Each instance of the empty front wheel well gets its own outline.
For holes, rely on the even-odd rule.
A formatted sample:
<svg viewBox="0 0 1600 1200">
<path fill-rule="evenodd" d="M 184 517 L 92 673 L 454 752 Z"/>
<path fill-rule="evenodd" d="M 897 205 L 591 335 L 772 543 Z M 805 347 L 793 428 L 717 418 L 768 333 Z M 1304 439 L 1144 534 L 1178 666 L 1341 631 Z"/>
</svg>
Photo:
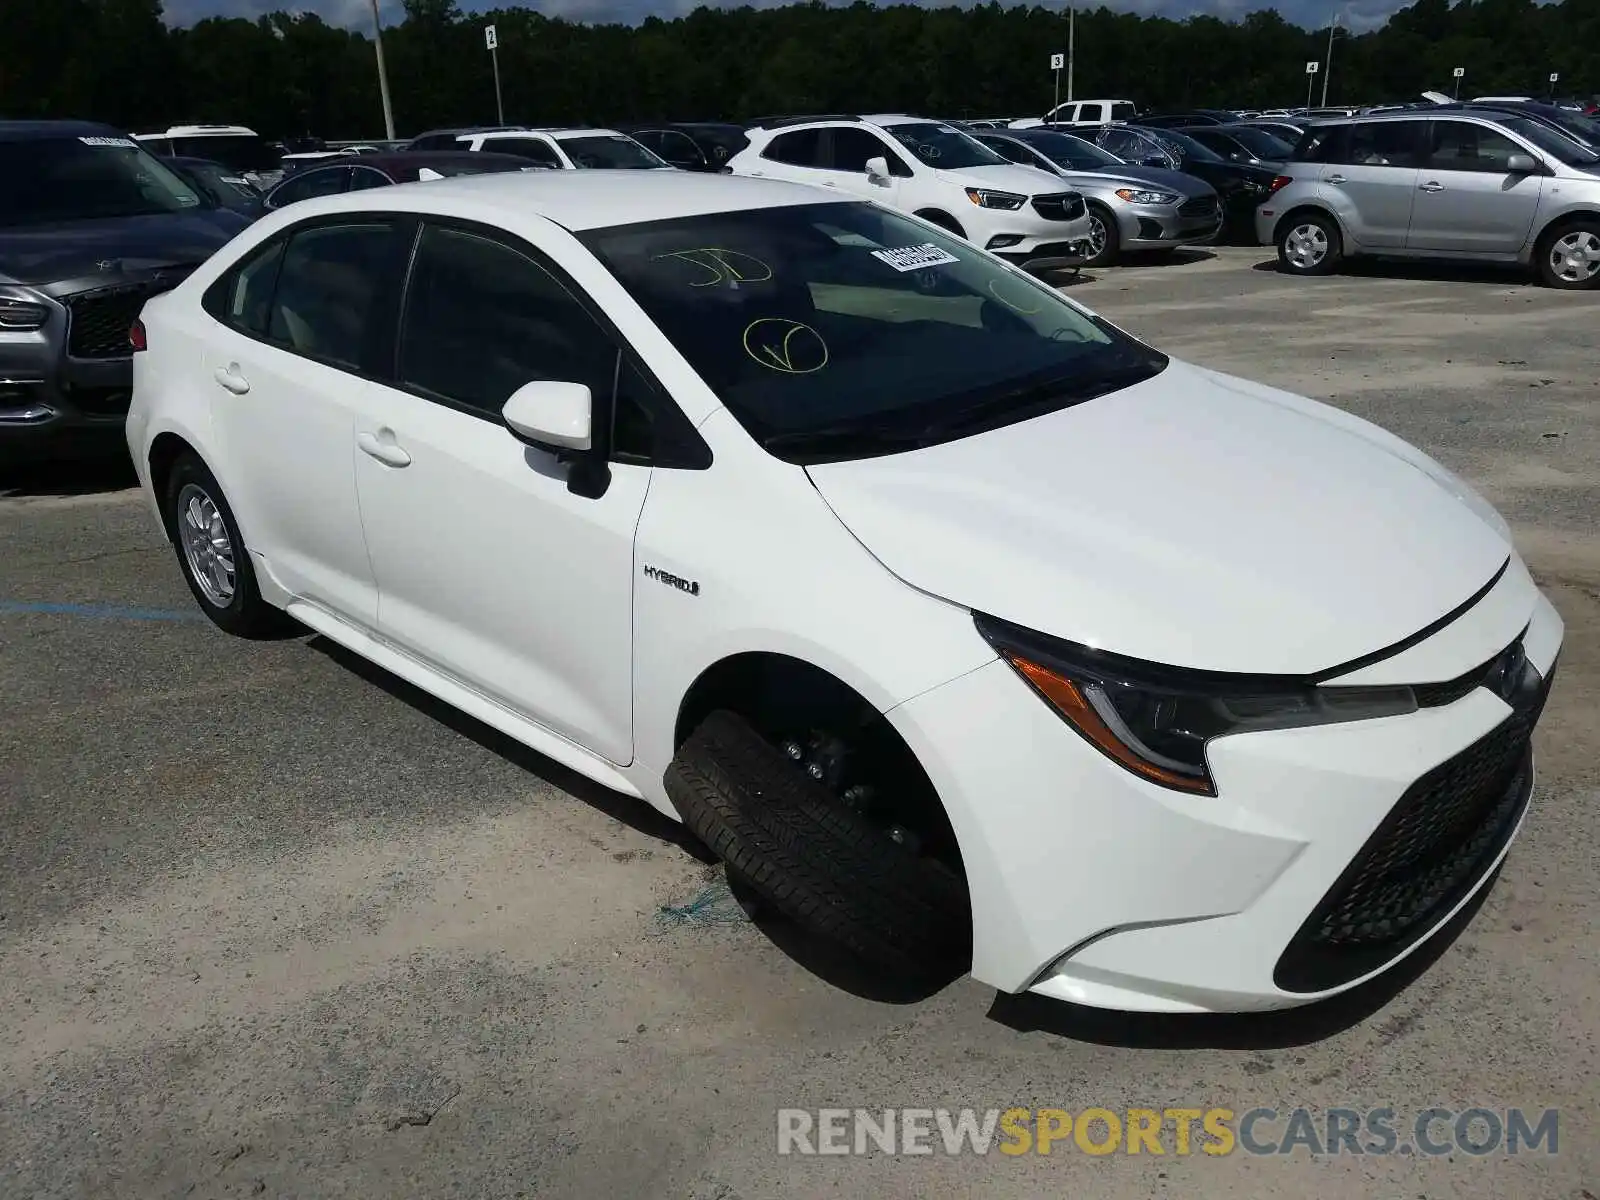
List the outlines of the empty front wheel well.
<svg viewBox="0 0 1600 1200">
<path fill-rule="evenodd" d="M 915 215 L 948 231 L 960 237 L 966 238 L 963 228 L 955 218 L 943 210 L 929 208 L 916 211 Z"/>
<path fill-rule="evenodd" d="M 1588 209 L 1579 209 L 1565 212 L 1547 222 L 1541 229 L 1534 241 L 1535 246 L 1541 246 L 1554 234 L 1562 228 L 1577 224 L 1600 224 L 1600 210 Z"/>
<path fill-rule="evenodd" d="M 881 793 L 893 793 L 889 809 L 895 820 L 916 824 L 927 837 L 927 851 L 960 872 L 960 855 L 947 814 L 925 770 L 893 725 L 856 690 L 827 671 L 801 659 L 769 652 L 748 652 L 725 658 L 702 672 L 681 701 L 674 734 L 674 747 L 680 747 L 713 711 L 729 710 L 744 718 L 761 736 L 780 746 L 791 741 L 803 744 L 810 735 L 821 733 L 836 737 L 848 745 L 850 782 L 866 782 Z"/>
</svg>

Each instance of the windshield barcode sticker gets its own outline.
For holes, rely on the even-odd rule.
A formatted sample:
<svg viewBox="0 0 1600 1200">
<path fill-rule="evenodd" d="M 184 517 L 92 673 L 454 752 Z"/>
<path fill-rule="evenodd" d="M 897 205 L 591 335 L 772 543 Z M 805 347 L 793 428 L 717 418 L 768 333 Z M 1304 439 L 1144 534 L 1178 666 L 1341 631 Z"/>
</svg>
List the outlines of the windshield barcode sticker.
<svg viewBox="0 0 1600 1200">
<path fill-rule="evenodd" d="M 871 251 L 873 256 L 898 271 L 903 273 L 941 265 L 956 264 L 961 260 L 930 242 L 917 246 Z"/>
<path fill-rule="evenodd" d="M 77 139 L 86 146 L 107 147 L 133 148 L 137 145 L 132 139 L 102 136 L 81 136 Z"/>
</svg>

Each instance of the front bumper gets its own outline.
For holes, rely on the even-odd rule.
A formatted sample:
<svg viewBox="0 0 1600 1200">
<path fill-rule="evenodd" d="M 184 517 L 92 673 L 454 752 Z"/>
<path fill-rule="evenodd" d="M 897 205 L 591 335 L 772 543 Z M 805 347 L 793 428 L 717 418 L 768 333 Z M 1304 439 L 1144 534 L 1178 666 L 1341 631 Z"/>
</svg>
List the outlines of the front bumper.
<svg viewBox="0 0 1600 1200">
<path fill-rule="evenodd" d="M 1122 249 L 1133 251 L 1167 249 L 1212 241 L 1220 234 L 1223 223 L 1220 206 L 1200 216 L 1185 216 L 1177 206 L 1138 205 L 1125 203 L 1115 210 Z"/>
<path fill-rule="evenodd" d="M 1217 738 L 1207 751 L 1219 795 L 1199 798 L 1159 788 L 1122 770 L 1079 737 L 1000 660 L 890 711 L 890 715 L 930 773 L 956 829 L 973 903 L 975 977 L 1005 991 L 1027 991 L 1084 1005 L 1164 1012 L 1246 1011 L 1295 1006 L 1354 987 L 1408 956 L 1469 900 L 1493 873 L 1521 822 L 1523 797 L 1513 797 L 1498 826 L 1445 896 L 1374 960 L 1296 974 L 1293 953 L 1348 884 L 1347 872 L 1417 784 L 1514 718 L 1510 705 L 1482 686 L 1452 702 L 1399 717 Z M 1530 662 L 1547 678 L 1563 638 L 1560 615 L 1539 595 L 1522 641 Z M 1531 789 L 1531 763 L 1525 780 L 1506 779 L 1505 786 Z"/>
</svg>

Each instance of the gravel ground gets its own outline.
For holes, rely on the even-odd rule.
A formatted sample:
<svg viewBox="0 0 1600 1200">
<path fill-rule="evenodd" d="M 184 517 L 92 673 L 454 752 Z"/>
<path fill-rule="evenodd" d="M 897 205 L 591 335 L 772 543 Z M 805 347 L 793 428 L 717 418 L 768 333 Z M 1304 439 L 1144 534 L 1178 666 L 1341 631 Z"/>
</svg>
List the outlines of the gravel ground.
<svg viewBox="0 0 1600 1200">
<path fill-rule="evenodd" d="M 1382 267 L 1302 282 L 1261 269 L 1266 250 L 1230 249 L 1083 278 L 1068 292 L 1175 355 L 1334 401 L 1419 443 L 1482 488 L 1514 522 L 1520 547 L 1568 622 L 1562 673 L 1538 738 L 1542 766 L 1534 810 L 1499 880 L 1471 923 L 1395 981 L 1334 1006 L 1253 1019 L 1147 1019 L 1007 1003 L 968 979 L 927 997 L 895 994 L 777 926 L 754 925 L 666 821 L 529 753 L 315 638 L 245 644 L 200 621 L 150 517 L 116 470 L 35 475 L 0 505 L 0 1196 L 653 1196 L 732 1200 L 772 1196 L 929 1196 L 1526 1197 L 1594 1200 L 1600 984 L 1596 831 L 1600 713 L 1600 385 L 1594 351 L 1600 295 L 1553 294 L 1507 274 Z M 774 1151 L 778 1107 L 1394 1107 L 1401 1116 L 1432 1106 L 1560 1108 L 1560 1153 L 1511 1156 L 1089 1156 L 1064 1143 L 1048 1156 L 784 1158 Z"/>
</svg>

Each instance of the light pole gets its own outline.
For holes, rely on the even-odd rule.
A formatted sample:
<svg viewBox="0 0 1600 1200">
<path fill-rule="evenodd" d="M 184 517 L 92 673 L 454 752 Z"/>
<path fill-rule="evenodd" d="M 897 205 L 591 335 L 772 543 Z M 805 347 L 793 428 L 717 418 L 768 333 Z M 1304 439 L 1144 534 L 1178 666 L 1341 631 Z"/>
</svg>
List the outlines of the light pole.
<svg viewBox="0 0 1600 1200">
<path fill-rule="evenodd" d="M 1069 9 L 1069 44 L 1067 64 L 1067 100 L 1070 104 L 1074 99 L 1074 87 L 1073 83 L 1075 54 L 1075 3 Z"/>
<path fill-rule="evenodd" d="M 1327 107 L 1329 79 L 1331 75 L 1331 58 L 1335 31 L 1338 25 L 1339 14 L 1336 12 L 1330 25 L 1326 58 L 1326 65 L 1323 72 L 1321 106 Z"/>
<path fill-rule="evenodd" d="M 371 0 L 371 8 L 374 32 L 376 56 L 385 129 L 386 140 L 394 141 L 396 136 L 387 74 L 382 41 L 382 33 L 377 0 Z"/>
</svg>

